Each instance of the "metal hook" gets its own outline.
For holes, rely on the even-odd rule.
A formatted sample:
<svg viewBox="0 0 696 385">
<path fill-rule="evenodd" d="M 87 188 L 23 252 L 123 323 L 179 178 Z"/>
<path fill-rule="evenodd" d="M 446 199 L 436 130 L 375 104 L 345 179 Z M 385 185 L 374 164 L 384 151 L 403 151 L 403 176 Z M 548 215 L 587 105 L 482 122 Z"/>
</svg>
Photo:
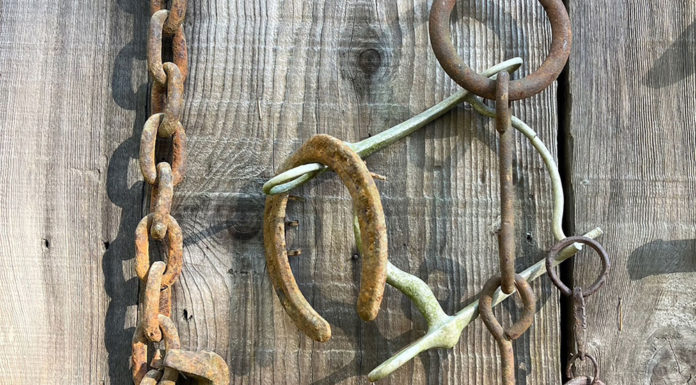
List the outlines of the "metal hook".
<svg viewBox="0 0 696 385">
<path fill-rule="evenodd" d="M 283 171 L 308 162 L 318 162 L 325 164 L 337 173 L 349 191 L 363 231 L 362 243 L 367 246 L 362 265 L 360 290 L 357 305 L 358 313 L 363 320 L 370 321 L 377 316 L 382 299 L 386 282 L 387 258 L 388 249 L 387 245 L 386 224 L 378 190 L 366 166 L 358 154 L 342 141 L 327 135 L 316 135 L 306 142 L 284 165 Z M 281 303 L 298 328 L 316 341 L 327 341 L 331 336 L 331 330 L 328 322 L 315 311 L 300 292 L 289 265 L 285 239 L 285 216 L 288 194 L 267 196 L 264 217 L 264 243 L 269 274 Z"/>
</svg>

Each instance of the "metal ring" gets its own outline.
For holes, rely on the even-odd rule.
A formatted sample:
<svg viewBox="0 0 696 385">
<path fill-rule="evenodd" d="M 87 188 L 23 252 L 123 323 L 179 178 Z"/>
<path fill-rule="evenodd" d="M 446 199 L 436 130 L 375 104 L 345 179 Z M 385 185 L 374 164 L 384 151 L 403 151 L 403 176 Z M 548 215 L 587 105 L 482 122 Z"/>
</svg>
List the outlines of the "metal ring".
<svg viewBox="0 0 696 385">
<path fill-rule="evenodd" d="M 603 269 L 596 281 L 587 289 L 582 289 L 583 297 L 588 297 L 596 292 L 604 283 L 609 269 L 611 265 L 607 252 L 598 241 L 587 237 L 579 236 L 572 236 L 563 239 L 554 245 L 549 252 L 545 260 L 547 273 L 553 284 L 566 296 L 572 296 L 572 290 L 562 282 L 556 273 L 553 269 L 553 263 L 558 254 L 565 248 L 575 243 L 580 243 L 589 246 L 596 251 L 601 258 Z"/>
<path fill-rule="evenodd" d="M 515 285 L 524 305 L 521 317 L 512 325 L 505 330 L 500 324 L 494 316 L 492 308 L 493 296 L 495 292 L 500 285 L 502 280 L 500 276 L 496 276 L 488 280 L 485 284 L 481 292 L 479 299 L 479 313 L 482 320 L 490 332 L 498 341 L 507 340 L 515 340 L 525 332 L 530 327 L 533 322 L 534 314 L 536 310 L 536 297 L 527 281 L 517 273 L 515 276 Z"/>
<path fill-rule="evenodd" d="M 165 84 L 167 79 L 167 75 L 164 70 L 162 59 L 162 45 L 163 25 L 168 16 L 170 11 L 162 9 L 156 12 L 152 15 L 148 32 L 147 51 L 147 61 L 149 72 L 155 80 L 161 84 Z M 173 62 L 178 66 L 182 76 L 182 81 L 186 79 L 188 72 L 188 55 L 183 27 L 181 25 L 174 35 L 172 42 L 172 48 Z"/>
<path fill-rule="evenodd" d="M 133 336 L 131 345 L 132 349 L 131 363 L 132 377 L 135 384 L 140 384 L 142 380 L 148 372 L 149 366 L 147 361 L 148 357 L 148 347 L 149 341 L 147 337 L 142 322 L 137 327 Z M 165 351 L 180 349 L 180 339 L 176 328 L 173 322 L 170 318 L 161 314 L 157 316 L 161 333 L 165 342 Z M 163 377 L 171 378 L 177 373 L 172 373 L 165 368 Z"/>
<path fill-rule="evenodd" d="M 184 20 L 186 11 L 187 0 L 173 0 L 170 9 L 170 13 L 164 23 L 163 29 L 166 34 L 174 34 L 182 24 Z M 152 14 L 164 8 L 165 4 L 165 0 L 153 0 L 150 5 L 151 13 Z"/>
<path fill-rule="evenodd" d="M 584 362 L 584 358 L 581 358 L 577 355 L 571 354 L 569 358 L 568 363 L 566 367 L 566 377 L 571 378 L 575 377 L 574 368 L 575 370 L 575 362 L 579 359 Z M 593 384 L 598 380 L 600 372 L 599 370 L 599 366 L 596 360 L 593 356 L 589 354 L 585 354 L 585 357 L 589 358 L 594 367 Z"/>
<path fill-rule="evenodd" d="M 152 190 L 151 203 L 154 207 L 153 214 L 154 212 L 153 224 L 150 229 L 150 236 L 154 239 L 159 240 L 163 239 L 167 232 L 166 217 L 170 214 L 173 196 L 173 179 L 171 165 L 166 162 L 160 162 L 157 166 L 157 185 Z"/>
<path fill-rule="evenodd" d="M 164 116 L 163 112 L 150 116 L 144 125 L 141 135 L 139 154 L 139 158 L 140 168 L 144 178 L 147 183 L 153 185 L 157 182 L 157 171 L 155 157 L 156 142 L 158 129 Z M 185 147 L 186 141 L 186 137 L 184 129 L 182 125 L 178 124 L 172 140 L 172 155 L 171 164 L 174 187 L 183 180 L 186 155 Z"/>
<path fill-rule="evenodd" d="M 164 106 L 164 116 L 158 129 L 158 136 L 163 137 L 169 137 L 174 134 L 180 124 L 180 120 L 182 115 L 184 101 L 183 96 L 184 88 L 181 73 L 177 65 L 168 61 L 163 65 L 164 70 L 167 75 L 166 82 L 166 102 Z"/>
<path fill-rule="evenodd" d="M 183 246 L 183 240 L 181 228 L 175 218 L 170 215 L 166 218 L 168 241 L 167 266 L 162 279 L 162 287 L 164 288 L 173 284 L 181 273 L 182 266 Z M 153 223 L 154 214 L 151 213 L 144 217 L 137 226 L 135 232 L 135 268 L 137 276 L 143 281 L 146 280 L 149 267 L 149 229 Z"/>
<path fill-rule="evenodd" d="M 436 57 L 447 74 L 462 87 L 477 95 L 491 100 L 495 100 L 496 81 L 482 76 L 470 69 L 468 65 L 459 57 L 452 42 L 449 25 L 451 12 L 457 0 L 435 0 L 431 8 L 429 26 L 431 44 Z M 515 80 L 510 83 L 509 92 L 511 101 L 527 98 L 543 90 L 556 79 L 563 69 L 569 56 L 572 42 L 571 24 L 566 10 L 561 0 L 539 0 L 548 15 L 552 31 L 552 39 L 551 48 L 548 56 L 537 71 L 523 79 Z"/>
<path fill-rule="evenodd" d="M 388 253 L 386 223 L 380 197 L 376 185 L 365 164 L 358 154 L 342 141 L 327 135 L 316 135 L 311 138 L 284 163 L 281 172 L 301 164 L 317 162 L 326 165 L 337 173 L 350 193 L 359 221 L 364 254 L 362 263 L 360 288 L 357 304 L 358 315 L 364 320 L 369 321 L 377 317 L 383 296 L 386 282 L 387 259 Z M 288 193 L 267 196 L 264 215 L 264 246 L 269 275 L 282 305 L 297 327 L 310 337 L 321 342 L 328 340 L 331 336 L 331 329 L 327 321 L 314 310 L 302 294 L 296 282 L 288 261 L 285 237 L 285 217 Z"/>
</svg>

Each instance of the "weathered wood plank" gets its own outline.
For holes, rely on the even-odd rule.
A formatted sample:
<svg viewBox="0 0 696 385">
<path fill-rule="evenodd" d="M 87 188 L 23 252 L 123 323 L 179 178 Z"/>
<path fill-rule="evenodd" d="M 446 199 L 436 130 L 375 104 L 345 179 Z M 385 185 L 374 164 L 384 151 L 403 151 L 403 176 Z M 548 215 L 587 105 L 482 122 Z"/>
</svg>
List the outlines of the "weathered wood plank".
<svg viewBox="0 0 696 385">
<path fill-rule="evenodd" d="M 570 5 L 575 34 L 575 45 L 569 74 L 570 86 L 569 138 L 572 145 L 572 170 L 570 174 L 575 201 L 573 213 L 576 233 L 597 225 L 607 231 L 602 240 L 614 263 L 607 286 L 588 300 L 589 346 L 600 362 L 606 384 L 688 384 L 696 374 L 696 265 L 694 236 L 696 180 L 694 164 L 696 110 L 695 105 L 694 50 L 696 23 L 696 3 L 689 1 L 662 3 L 638 0 L 620 2 L 599 0 L 585 1 L 571 0 Z M 576 281 L 589 284 L 596 274 L 591 254 L 575 260 Z"/>
<path fill-rule="evenodd" d="M 181 284 L 175 289 L 175 315 L 186 348 L 213 349 L 228 359 L 233 383 L 342 384 L 366 383 L 366 373 L 423 332 L 425 323 L 399 292 L 388 289 L 381 314 L 375 323 L 361 323 L 354 310 L 360 260 L 352 260 L 354 251 L 349 197 L 335 176 L 327 175 L 295 192 L 305 200 L 290 204 L 289 219 L 299 220 L 299 229 L 288 229 L 289 247 L 304 251 L 291 262 L 302 291 L 333 326 L 334 337 L 325 344 L 314 343 L 296 330 L 276 299 L 267 276 L 261 238 L 262 184 L 289 154 L 314 133 L 327 133 L 350 142 L 374 134 L 423 110 L 458 90 L 440 68 L 430 48 L 427 27 L 429 4 L 419 1 L 335 1 L 233 2 L 211 0 L 190 2 L 186 31 L 191 51 L 191 75 L 187 88 L 185 125 L 190 139 L 188 179 L 176 190 L 174 212 L 186 233 L 185 264 Z M 375 172 L 388 176 L 389 181 L 379 183 L 387 215 L 392 262 L 428 281 L 448 312 L 454 312 L 473 298 L 488 277 L 498 271 L 496 231 L 499 214 L 497 179 L 497 138 L 491 122 L 462 107 L 411 138 L 369 159 L 368 164 Z M 539 66 L 546 54 L 550 34 L 543 10 L 535 1 L 496 1 L 459 1 L 453 27 L 456 43 L 477 70 L 518 54 L 528 60 L 524 73 Z M 429 352 L 400 370 L 383 383 L 498 383 L 498 351 L 484 326 L 477 321 L 454 350 Z M 551 244 L 549 186 L 543 164 L 520 135 L 516 135 L 515 170 L 519 204 L 518 219 L 519 268 L 537 260 Z M 517 343 L 520 381 L 535 384 L 560 382 L 557 294 L 546 281 L 535 285 L 541 305 L 534 328 Z M 553 150 L 556 146 L 556 91 L 552 89 L 515 106 L 515 111 L 536 129 Z"/>
<path fill-rule="evenodd" d="M 135 1 L 0 1 L 0 174 L 3 182 L 0 188 L 0 294 L 0 384 L 59 383 L 82 384 L 127 383 L 129 339 L 132 334 L 137 286 L 132 273 L 133 228 L 138 219 L 142 197 L 142 186 L 134 158 L 138 148 L 138 135 L 145 110 L 144 34 L 147 23 L 146 7 Z"/>
</svg>

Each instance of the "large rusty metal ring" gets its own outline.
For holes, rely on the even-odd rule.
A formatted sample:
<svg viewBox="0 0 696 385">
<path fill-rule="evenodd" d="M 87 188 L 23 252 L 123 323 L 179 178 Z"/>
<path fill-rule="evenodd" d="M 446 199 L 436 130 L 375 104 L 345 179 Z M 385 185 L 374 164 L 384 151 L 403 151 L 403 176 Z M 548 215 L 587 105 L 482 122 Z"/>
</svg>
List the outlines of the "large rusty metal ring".
<svg viewBox="0 0 696 385">
<path fill-rule="evenodd" d="M 601 260 L 602 266 L 602 271 L 596 281 L 587 289 L 582 289 L 582 297 L 588 297 L 595 293 L 605 282 L 609 270 L 611 265 L 607 252 L 599 242 L 591 238 L 580 236 L 571 236 L 560 241 L 553 246 L 546 257 L 546 267 L 548 276 L 556 287 L 566 296 L 570 296 L 574 293 L 570 288 L 563 283 L 553 269 L 553 263 L 558 254 L 565 248 L 575 243 L 580 243 L 589 246 L 597 252 Z"/>
<path fill-rule="evenodd" d="M 184 21 L 187 4 L 187 0 L 172 0 L 169 14 L 164 23 L 163 29 L 166 34 L 175 34 Z M 150 4 L 151 15 L 160 10 L 164 9 L 166 1 L 164 0 L 152 0 Z"/>
<path fill-rule="evenodd" d="M 132 350 L 131 363 L 132 377 L 135 384 L 141 384 L 141 382 L 148 372 L 149 366 L 147 361 L 149 340 L 145 331 L 144 325 L 141 323 L 136 329 L 132 339 Z M 178 332 L 172 320 L 167 316 L 160 314 L 158 317 L 159 327 L 165 343 L 165 351 L 180 349 L 180 341 Z M 161 380 L 171 380 L 175 381 L 178 374 L 174 371 L 165 369 Z"/>
<path fill-rule="evenodd" d="M 498 341 L 509 340 L 514 340 L 518 338 L 532 325 L 536 307 L 536 297 L 527 281 L 517 273 L 515 276 L 515 285 L 524 305 L 522 315 L 514 324 L 507 328 L 503 328 L 494 316 L 492 308 L 493 296 L 496 290 L 500 285 L 502 281 L 501 276 L 496 276 L 488 280 L 485 284 L 480 295 L 479 302 L 479 313 L 482 320 L 490 332 Z"/>
<path fill-rule="evenodd" d="M 452 42 L 449 25 L 451 12 L 457 0 L 435 0 L 431 8 L 429 24 L 430 37 L 433 50 L 442 67 L 451 78 L 464 88 L 477 95 L 491 100 L 495 99 L 496 82 L 473 71 L 458 55 Z M 561 0 L 539 0 L 546 12 L 550 21 L 553 36 L 549 55 L 537 71 L 523 79 L 512 81 L 509 86 L 509 97 L 510 101 L 527 98 L 543 90 L 557 78 L 566 64 L 570 52 L 572 41 L 572 34 L 568 14 Z"/>
<path fill-rule="evenodd" d="M 166 269 L 163 274 L 162 281 L 162 288 L 168 287 L 174 283 L 181 273 L 182 268 L 183 248 L 183 240 L 181 228 L 175 218 L 168 214 L 165 221 L 167 226 L 168 252 Z M 135 268 L 137 276 L 143 281 L 147 281 L 146 280 L 150 265 L 149 259 L 149 230 L 152 225 L 154 217 L 153 212 L 144 217 L 137 226 L 135 232 Z"/>
<path fill-rule="evenodd" d="M 302 164 L 318 162 L 326 165 L 337 173 L 350 193 L 359 220 L 363 249 L 363 256 L 360 289 L 357 304 L 358 313 L 363 320 L 373 320 L 378 314 L 382 299 L 386 282 L 387 256 L 388 251 L 385 219 L 378 190 L 365 164 L 358 154 L 340 140 L 327 135 L 316 135 L 304 144 L 283 166 L 279 173 Z M 331 337 L 331 330 L 328 322 L 313 309 L 299 290 L 288 261 L 285 237 L 285 219 L 288 194 L 267 196 L 264 217 L 264 241 L 269 274 L 281 303 L 298 328 L 315 340 L 325 342 Z"/>
</svg>

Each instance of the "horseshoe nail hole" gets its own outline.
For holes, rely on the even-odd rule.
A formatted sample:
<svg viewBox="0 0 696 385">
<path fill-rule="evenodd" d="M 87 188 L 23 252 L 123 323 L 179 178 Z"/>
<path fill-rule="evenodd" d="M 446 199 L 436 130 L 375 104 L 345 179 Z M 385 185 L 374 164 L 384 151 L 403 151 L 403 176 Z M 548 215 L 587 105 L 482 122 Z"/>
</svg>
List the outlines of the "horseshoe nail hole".
<svg viewBox="0 0 696 385">
<path fill-rule="evenodd" d="M 187 309 L 183 309 L 183 316 L 184 320 L 188 321 L 192 319 L 193 318 L 193 314 L 189 314 L 188 310 Z"/>
<path fill-rule="evenodd" d="M 525 236 L 527 242 L 532 243 L 533 243 L 533 237 L 532 233 L 528 232 L 527 232 Z"/>
<path fill-rule="evenodd" d="M 378 70 L 382 63 L 382 58 L 378 50 L 372 48 L 368 48 L 360 52 L 358 58 L 358 65 L 361 70 L 367 74 L 370 75 L 374 73 Z"/>
<path fill-rule="evenodd" d="M 44 238 L 42 240 L 44 248 L 49 249 L 50 247 L 50 241 L 48 239 Z"/>
</svg>

